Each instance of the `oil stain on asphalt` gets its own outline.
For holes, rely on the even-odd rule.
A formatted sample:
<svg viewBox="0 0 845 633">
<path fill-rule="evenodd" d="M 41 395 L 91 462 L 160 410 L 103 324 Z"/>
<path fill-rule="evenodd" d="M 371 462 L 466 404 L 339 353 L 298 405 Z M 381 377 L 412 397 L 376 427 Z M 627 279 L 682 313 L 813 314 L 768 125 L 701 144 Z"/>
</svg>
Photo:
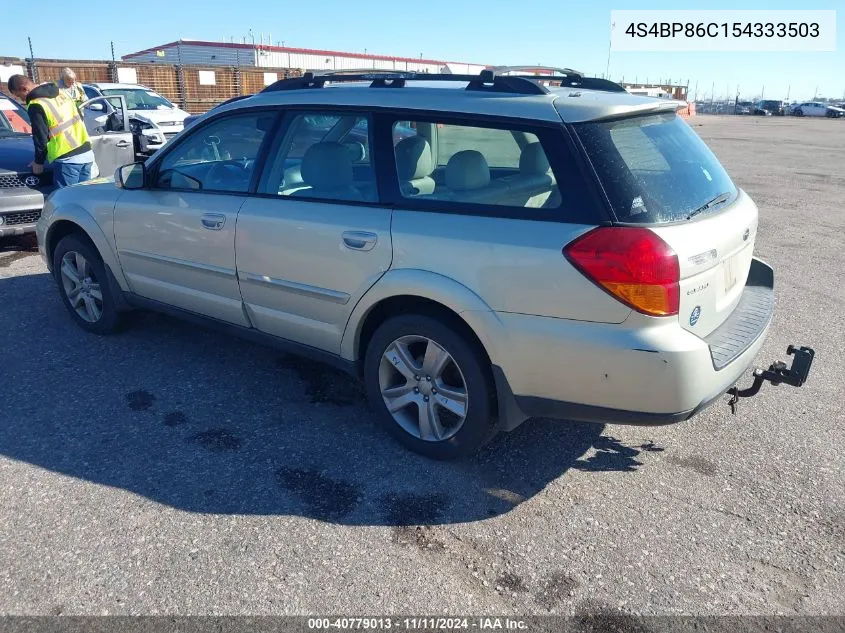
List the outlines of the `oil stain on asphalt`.
<svg viewBox="0 0 845 633">
<path fill-rule="evenodd" d="M 242 443 L 240 439 L 234 435 L 227 429 L 218 428 L 201 432 L 191 437 L 190 439 L 209 451 L 217 452 L 234 451 L 239 449 Z"/>
<path fill-rule="evenodd" d="M 280 486 L 292 494 L 302 503 L 306 506 L 312 518 L 327 521 L 336 521 L 342 519 L 352 513 L 357 506 L 362 496 L 360 490 L 351 483 L 333 479 L 318 471 L 314 470 L 282 467 L 276 470 L 276 479 Z"/>
<path fill-rule="evenodd" d="M 546 609 L 550 610 L 557 606 L 567 599 L 580 585 L 579 581 L 564 572 L 555 572 L 546 578 L 543 588 L 535 595 L 536 601 Z"/>
<path fill-rule="evenodd" d="M 170 427 L 179 426 L 187 422 L 187 418 L 185 414 L 181 411 L 174 411 L 165 415 L 164 420 L 164 425 Z"/>
<path fill-rule="evenodd" d="M 155 400 L 155 395 L 143 390 L 138 390 L 125 394 L 126 401 L 129 408 L 135 411 L 139 411 L 148 410 L 153 404 Z"/>
<path fill-rule="evenodd" d="M 288 355 L 278 359 L 277 364 L 282 368 L 293 371 L 304 384 L 306 393 L 310 398 L 312 404 L 331 404 L 337 406 L 350 406 L 365 402 L 364 393 L 359 382 L 344 372 L 308 359 Z"/>
</svg>

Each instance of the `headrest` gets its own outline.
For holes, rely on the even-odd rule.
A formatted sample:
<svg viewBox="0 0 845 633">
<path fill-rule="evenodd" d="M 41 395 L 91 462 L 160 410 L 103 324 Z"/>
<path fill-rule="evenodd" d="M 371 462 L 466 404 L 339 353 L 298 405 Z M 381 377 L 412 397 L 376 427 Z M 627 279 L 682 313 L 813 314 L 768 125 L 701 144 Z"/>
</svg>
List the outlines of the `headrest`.
<svg viewBox="0 0 845 633">
<path fill-rule="evenodd" d="M 522 174 L 540 175 L 548 173 L 550 165 L 547 157 L 540 142 L 532 142 L 525 146 L 521 152 L 519 164 L 519 169 Z"/>
<path fill-rule="evenodd" d="M 401 140 L 395 147 L 396 162 L 399 181 L 405 181 L 423 178 L 430 176 L 434 169 L 431 149 L 427 140 L 421 136 L 413 136 Z"/>
<path fill-rule="evenodd" d="M 318 189 L 329 189 L 347 186 L 353 182 L 353 172 L 352 157 L 347 147 L 335 142 L 321 142 L 313 145 L 308 149 L 302 159 L 301 168 L 302 179 L 306 184 Z"/>
<path fill-rule="evenodd" d="M 446 187 L 454 191 L 462 191 L 479 189 L 488 185 L 490 181 L 490 171 L 487 161 L 481 153 L 475 150 L 463 150 L 453 155 L 448 161 L 445 172 Z"/>
</svg>

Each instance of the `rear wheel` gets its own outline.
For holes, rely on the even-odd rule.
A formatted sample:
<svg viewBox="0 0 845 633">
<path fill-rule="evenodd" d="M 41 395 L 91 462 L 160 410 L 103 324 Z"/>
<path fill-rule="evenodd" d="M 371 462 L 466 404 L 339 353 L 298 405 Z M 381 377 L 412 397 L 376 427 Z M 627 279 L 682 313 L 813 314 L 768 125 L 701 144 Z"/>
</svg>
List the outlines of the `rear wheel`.
<svg viewBox="0 0 845 633">
<path fill-rule="evenodd" d="M 431 317 L 420 315 L 401 315 L 388 320 L 377 329 L 369 343 L 365 359 L 365 382 L 369 398 L 384 425 L 401 443 L 415 452 L 436 459 L 449 459 L 471 454 L 493 435 L 492 412 L 492 389 L 486 360 L 478 348 L 444 322 Z"/>
<path fill-rule="evenodd" d="M 63 302 L 71 315 L 78 325 L 87 331 L 98 334 L 107 334 L 118 330 L 122 320 L 121 314 L 117 309 L 107 275 L 105 265 L 94 247 L 85 238 L 72 234 L 61 239 L 53 254 L 53 270 Z"/>
<path fill-rule="evenodd" d="M 803 117 L 804 115 L 803 109 L 800 108 L 795 111 L 796 116 Z"/>
</svg>

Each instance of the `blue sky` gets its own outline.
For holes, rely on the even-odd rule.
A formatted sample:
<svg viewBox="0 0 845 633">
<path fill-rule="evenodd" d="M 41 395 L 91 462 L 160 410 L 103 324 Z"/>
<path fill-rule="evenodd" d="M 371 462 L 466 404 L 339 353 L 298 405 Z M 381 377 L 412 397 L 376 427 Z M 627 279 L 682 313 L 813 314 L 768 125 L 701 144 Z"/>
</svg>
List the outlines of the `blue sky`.
<svg viewBox="0 0 845 633">
<path fill-rule="evenodd" d="M 126 21 L 117 21 L 123 10 L 112 0 L 85 0 L 84 5 L 62 5 L 62 18 L 37 21 L 28 29 L 26 18 L 18 35 L 4 27 L 0 56 L 28 56 L 27 35 L 31 35 L 37 57 L 102 59 L 110 57 L 110 41 L 114 39 L 117 56 L 181 38 L 215 40 L 254 33 L 271 33 L 274 41 L 284 40 L 287 46 L 357 51 L 413 57 L 423 55 L 430 58 L 488 64 L 536 64 L 567 66 L 600 76 L 606 70 L 611 9 L 684 9 L 683 3 L 660 0 L 617 1 L 597 0 L 570 4 L 559 0 L 486 1 L 450 0 L 426 0 L 422 2 L 376 2 L 372 0 L 322 0 L 307 3 L 240 0 L 236 2 L 171 0 L 149 0 L 125 6 Z M 698 82 L 699 98 L 708 98 L 715 82 L 715 95 L 734 94 L 738 85 L 742 97 L 753 98 L 764 89 L 766 97 L 808 99 L 815 95 L 845 98 L 845 47 L 842 35 L 843 0 L 818 0 L 806 4 L 790 0 L 741 0 L 697 7 L 712 9 L 842 9 L 837 16 L 837 51 L 801 53 L 612 53 L 610 61 L 611 79 L 689 81 L 691 93 Z"/>
</svg>

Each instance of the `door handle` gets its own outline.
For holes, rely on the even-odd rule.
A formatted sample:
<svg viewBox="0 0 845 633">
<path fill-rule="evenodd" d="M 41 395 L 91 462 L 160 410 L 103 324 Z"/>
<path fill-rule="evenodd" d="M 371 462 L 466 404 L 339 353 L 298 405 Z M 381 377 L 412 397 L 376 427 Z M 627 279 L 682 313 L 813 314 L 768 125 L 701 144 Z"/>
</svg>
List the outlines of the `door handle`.
<svg viewBox="0 0 845 633">
<path fill-rule="evenodd" d="M 342 235 L 343 242 L 346 247 L 353 250 L 369 251 L 373 249 L 377 243 L 378 237 L 375 233 L 362 231 L 345 231 Z"/>
<path fill-rule="evenodd" d="M 201 222 L 203 227 L 210 230 L 221 230 L 225 224 L 226 216 L 221 214 L 204 214 L 201 218 Z"/>
<path fill-rule="evenodd" d="M 129 141 L 122 140 L 116 143 L 116 147 L 121 148 L 129 147 L 130 145 Z"/>
</svg>

